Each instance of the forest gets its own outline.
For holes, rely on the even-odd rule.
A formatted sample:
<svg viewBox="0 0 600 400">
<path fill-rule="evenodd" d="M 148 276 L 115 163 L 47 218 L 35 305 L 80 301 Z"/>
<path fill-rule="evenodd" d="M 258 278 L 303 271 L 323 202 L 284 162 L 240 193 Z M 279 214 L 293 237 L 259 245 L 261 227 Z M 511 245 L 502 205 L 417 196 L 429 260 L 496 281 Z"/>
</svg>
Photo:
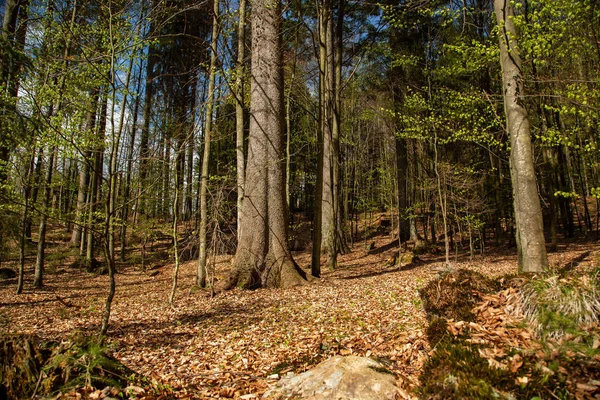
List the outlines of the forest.
<svg viewBox="0 0 600 400">
<path fill-rule="evenodd" d="M 0 398 L 102 398 L 371 399 L 591 399 L 600 398 L 600 3 L 595 0 L 239 0 L 3 0 L 0 47 Z M 345 384 L 330 386 L 329 365 Z"/>
</svg>

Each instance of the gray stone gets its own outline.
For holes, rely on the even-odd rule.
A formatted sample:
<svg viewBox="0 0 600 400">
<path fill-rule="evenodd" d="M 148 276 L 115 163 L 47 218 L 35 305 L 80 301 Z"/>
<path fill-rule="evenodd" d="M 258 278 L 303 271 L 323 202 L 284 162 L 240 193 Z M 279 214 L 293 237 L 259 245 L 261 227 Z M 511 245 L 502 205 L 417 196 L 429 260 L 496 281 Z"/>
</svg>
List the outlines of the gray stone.
<svg viewBox="0 0 600 400">
<path fill-rule="evenodd" d="M 327 399 L 338 400 L 375 400 L 394 399 L 397 392 L 395 375 L 387 371 L 383 365 L 369 358 L 353 356 L 336 356 L 323 362 L 312 369 L 301 374 L 284 377 L 272 386 L 265 394 L 263 398 L 282 400 L 289 399 L 323 400 Z"/>
</svg>

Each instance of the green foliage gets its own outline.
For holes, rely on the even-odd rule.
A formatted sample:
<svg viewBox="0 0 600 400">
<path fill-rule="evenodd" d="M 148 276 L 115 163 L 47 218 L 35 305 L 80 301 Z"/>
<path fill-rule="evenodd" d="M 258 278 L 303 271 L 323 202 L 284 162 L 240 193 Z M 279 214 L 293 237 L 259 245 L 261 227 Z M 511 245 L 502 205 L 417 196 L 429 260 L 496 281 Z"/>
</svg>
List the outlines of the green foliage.
<svg viewBox="0 0 600 400">
<path fill-rule="evenodd" d="M 76 333 L 56 346 L 53 350 L 48 360 L 43 367 L 46 377 L 41 384 L 46 393 L 66 392 L 74 388 L 88 386 L 101 389 L 108 386 L 121 388 L 127 386 L 130 376 L 136 375 L 113 358 L 107 355 L 108 350 L 101 337 L 87 337 L 80 333 Z"/>
<path fill-rule="evenodd" d="M 555 197 L 560 197 L 568 199 L 575 199 L 579 197 L 579 194 L 575 192 L 570 192 L 556 191 L 554 194 Z"/>
</svg>

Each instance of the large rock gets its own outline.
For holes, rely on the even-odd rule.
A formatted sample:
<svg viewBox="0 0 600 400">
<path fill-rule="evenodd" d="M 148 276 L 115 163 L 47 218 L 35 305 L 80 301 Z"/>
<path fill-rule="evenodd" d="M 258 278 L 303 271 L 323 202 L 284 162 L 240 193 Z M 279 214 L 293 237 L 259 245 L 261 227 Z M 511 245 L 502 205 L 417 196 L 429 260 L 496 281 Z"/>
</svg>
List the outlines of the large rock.
<svg viewBox="0 0 600 400">
<path fill-rule="evenodd" d="M 397 392 L 396 377 L 381 364 L 368 358 L 353 356 L 336 356 L 325 361 L 308 371 L 298 375 L 289 375 L 283 378 L 275 384 L 265 393 L 264 398 L 275 399 L 300 399 L 323 400 L 327 399 L 342 400 L 358 399 L 363 400 L 373 400 L 394 399 Z"/>
</svg>

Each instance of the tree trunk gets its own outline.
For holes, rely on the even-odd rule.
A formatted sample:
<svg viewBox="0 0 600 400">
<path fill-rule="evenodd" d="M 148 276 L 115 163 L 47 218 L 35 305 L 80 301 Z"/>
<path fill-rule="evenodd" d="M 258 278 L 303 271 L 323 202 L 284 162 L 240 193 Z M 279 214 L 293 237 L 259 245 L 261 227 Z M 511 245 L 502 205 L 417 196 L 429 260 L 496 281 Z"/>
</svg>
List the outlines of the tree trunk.
<svg viewBox="0 0 600 400">
<path fill-rule="evenodd" d="M 281 38 L 282 20 L 280 0 L 258 0 L 253 3 L 252 24 L 252 52 L 251 111 L 248 154 L 241 231 L 235 262 L 236 271 L 224 287 L 238 286 L 248 288 L 267 286 L 287 287 L 302 284 L 304 280 L 304 274 L 297 266 L 292 258 L 287 245 L 287 214 L 284 183 L 284 126 L 282 51 Z"/>
<path fill-rule="evenodd" d="M 324 214 L 326 211 L 324 206 L 325 190 L 325 179 L 324 174 L 327 169 L 325 167 L 325 159 L 327 156 L 325 150 L 326 121 L 327 117 L 326 108 L 326 85 L 327 55 L 326 38 L 327 20 L 328 16 L 325 4 L 322 4 L 317 10 L 318 16 L 319 38 L 319 116 L 317 134 L 317 167 L 315 189 L 315 198 L 313 208 L 312 256 L 311 263 L 311 275 L 315 277 L 320 277 L 320 261 L 321 255 L 324 245 L 323 226 Z"/>
<path fill-rule="evenodd" d="M 140 140 L 139 183 L 139 189 L 136 201 L 136 215 L 143 213 L 147 213 L 149 207 L 146 200 L 147 198 L 145 192 L 148 188 L 146 182 L 148 172 L 148 168 L 150 156 L 149 146 L 150 136 L 150 125 L 152 114 L 152 103 L 154 99 L 154 78 L 155 74 L 154 70 L 157 59 L 155 47 L 153 44 L 149 44 L 148 59 L 146 65 L 144 102 L 143 115 L 143 121 Z M 151 20 L 150 32 L 152 32 L 154 23 Z"/>
<path fill-rule="evenodd" d="M 187 156 L 186 186 L 184 195 L 184 213 L 183 211 L 184 220 L 188 221 L 192 218 L 193 208 L 193 199 L 192 188 L 194 165 L 194 133 L 195 129 L 194 125 L 195 119 L 194 117 L 196 105 L 196 93 L 197 79 L 194 79 L 191 90 L 190 111 L 188 115 L 189 120 L 186 129 L 188 130 L 186 142 Z"/>
<path fill-rule="evenodd" d="M 132 117 L 133 118 L 130 129 L 130 142 L 127 150 L 125 186 L 123 192 L 123 199 L 124 203 L 122 215 L 122 223 L 120 233 L 120 240 L 121 244 L 120 255 L 120 259 L 123 263 L 125 260 L 126 246 L 126 234 L 129 216 L 129 211 L 131 208 L 132 202 L 130 198 L 131 191 L 131 187 L 134 149 L 137 135 L 137 123 L 140 100 L 140 96 L 136 96 L 135 99 Z M 138 75 L 136 93 L 139 93 L 141 84 L 141 67 Z"/>
<path fill-rule="evenodd" d="M 39 229 L 37 253 L 33 284 L 34 288 L 41 288 L 43 285 L 43 276 L 45 260 L 46 232 L 47 230 L 47 220 L 50 209 L 50 203 L 52 191 L 52 187 L 51 187 L 54 165 L 55 154 L 57 150 L 55 145 L 50 151 L 45 180 L 43 204 L 42 205 L 42 212 Z"/>
<path fill-rule="evenodd" d="M 90 166 L 92 153 L 89 151 L 84 151 L 82 159 L 79 180 L 78 193 L 76 205 L 75 222 L 70 243 L 74 247 L 79 246 L 81 239 L 84 220 L 84 211 L 86 199 L 90 178 Z M 99 90 L 94 90 L 91 94 L 92 102 L 87 117 L 86 130 L 90 135 L 94 134 L 96 123 L 96 111 L 99 97 L 98 96 Z"/>
<path fill-rule="evenodd" d="M 213 113 L 215 102 L 215 86 L 217 55 L 217 45 L 219 30 L 219 0 L 214 0 L 213 11 L 213 22 L 211 44 L 211 53 L 208 88 L 208 101 L 206 109 L 206 119 L 204 131 L 204 147 L 201 176 L 200 197 L 200 216 L 199 239 L 199 260 L 196 280 L 196 284 L 201 287 L 205 287 L 207 274 L 206 264 L 207 258 L 207 247 L 208 203 L 207 199 L 211 140 L 211 136 L 213 127 Z"/>
<path fill-rule="evenodd" d="M 100 188 L 102 180 L 103 172 L 104 143 L 106 130 L 108 99 L 108 93 L 104 93 L 102 103 L 100 114 L 100 125 L 97 134 L 96 144 L 97 146 L 94 152 L 94 159 L 90 190 L 88 198 L 88 213 L 87 234 L 85 260 L 86 265 L 89 269 L 93 266 L 94 250 L 94 227 L 96 218 L 95 213 L 96 207 L 100 199 Z"/>
<path fill-rule="evenodd" d="M 15 36 L 17 24 L 17 18 L 19 14 L 19 0 L 7 0 L 4 6 L 4 14 L 0 40 L 3 42 L 2 47 L 7 46 L 8 52 L 4 51 L 0 48 L 0 86 L 5 86 L 12 95 L 10 88 L 14 85 L 14 76 L 17 72 L 15 68 L 15 61 L 12 51 L 15 44 Z M 8 125 L 9 120 L 6 117 L 0 123 L 0 195 L 4 190 L 3 185 L 8 175 L 7 166 L 10 156 L 12 138 L 10 137 L 10 129 Z M 2 105 L 4 115 L 7 106 Z"/>
<path fill-rule="evenodd" d="M 245 164 L 244 149 L 244 129 L 245 125 L 244 110 L 244 102 L 245 50 L 245 42 L 246 38 L 245 34 L 246 16 L 246 0 L 239 0 L 239 7 L 238 37 L 237 58 L 237 72 L 235 85 L 236 105 L 236 145 L 237 189 L 237 238 L 240 238 L 241 219 L 244 195 Z"/>
<path fill-rule="evenodd" d="M 494 8 L 500 29 L 499 38 L 505 112 L 508 132 L 511 139 L 511 150 L 510 155 L 516 227 L 516 238 L 518 251 L 519 271 L 524 272 L 539 272 L 548 268 L 548 262 L 546 252 L 541 209 L 537 189 L 528 116 L 523 104 L 523 82 L 521 72 L 521 62 L 517 45 L 516 29 L 513 21 L 514 11 L 509 0 L 494 0 Z"/>
<path fill-rule="evenodd" d="M 335 50 L 333 75 L 334 73 L 333 124 L 332 140 L 333 142 L 333 167 L 334 213 L 336 221 L 335 239 L 336 253 L 345 253 L 349 251 L 344 230 L 344 220 L 342 211 L 343 199 L 343 186 L 340 182 L 340 167 L 341 163 L 340 152 L 340 144 L 342 121 L 342 75 L 343 53 L 343 34 L 344 22 L 345 0 L 338 0 L 337 18 L 335 30 Z"/>
<path fill-rule="evenodd" d="M 323 160 L 323 187 L 321 207 L 322 217 L 322 248 L 327 254 L 327 265 L 334 270 L 337 260 L 336 239 L 335 195 L 333 178 L 334 160 L 333 126 L 334 120 L 333 116 L 334 106 L 334 62 L 333 17 L 331 0 L 324 0 L 322 6 L 322 20 L 320 37 L 322 42 L 322 66 L 321 64 L 323 82 L 322 86 L 323 94 L 322 106 L 323 146 L 322 156 Z"/>
</svg>

